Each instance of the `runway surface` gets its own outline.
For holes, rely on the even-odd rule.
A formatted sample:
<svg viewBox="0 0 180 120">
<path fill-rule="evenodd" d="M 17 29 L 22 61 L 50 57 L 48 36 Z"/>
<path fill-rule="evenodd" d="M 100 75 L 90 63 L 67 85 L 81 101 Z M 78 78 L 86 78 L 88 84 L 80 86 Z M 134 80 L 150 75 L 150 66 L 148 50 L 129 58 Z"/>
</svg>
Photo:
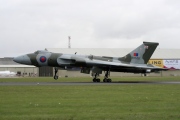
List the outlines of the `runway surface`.
<svg viewBox="0 0 180 120">
<path fill-rule="evenodd" d="M 71 86 L 77 85 L 81 86 L 88 85 L 92 86 L 93 85 L 121 85 L 136 84 L 145 84 L 143 85 L 150 84 L 180 84 L 180 82 L 174 81 L 159 82 L 141 81 L 120 81 L 118 82 L 105 83 L 101 82 L 99 83 L 95 82 L 97 83 L 89 82 L 0 82 L 0 86 L 35 86 L 39 85 L 43 86 L 52 85 L 57 85 L 61 86 L 62 85 L 66 85 L 68 86 L 73 85 Z"/>
</svg>

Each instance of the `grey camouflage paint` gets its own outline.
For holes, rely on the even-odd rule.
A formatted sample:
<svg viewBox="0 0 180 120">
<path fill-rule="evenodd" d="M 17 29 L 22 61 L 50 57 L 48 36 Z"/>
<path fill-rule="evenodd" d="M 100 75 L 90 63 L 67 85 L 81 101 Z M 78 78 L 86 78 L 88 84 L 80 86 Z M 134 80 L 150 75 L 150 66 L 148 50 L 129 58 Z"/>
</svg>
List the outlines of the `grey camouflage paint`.
<svg viewBox="0 0 180 120">
<path fill-rule="evenodd" d="M 131 64 L 129 63 L 143 64 L 147 64 L 147 63 L 151 57 L 155 50 L 159 44 L 160 43 L 147 42 L 143 42 L 143 44 L 138 47 L 134 50 L 125 56 L 121 58 L 118 58 L 119 61 L 123 61 L 123 62 L 127 63 Z M 134 53 L 138 53 L 138 56 L 134 56 Z"/>
<path fill-rule="evenodd" d="M 156 70 L 163 70 L 160 68 L 156 67 L 147 65 L 147 63 L 158 45 L 159 45 L 159 43 L 147 42 L 143 42 L 143 44 L 138 47 L 128 54 L 123 57 L 111 57 L 101 56 L 85 55 L 69 54 L 57 53 L 53 53 L 46 51 L 37 51 L 34 53 L 29 54 L 25 55 L 30 59 L 32 65 L 39 67 L 43 66 L 62 67 L 62 68 L 67 67 L 81 67 L 89 69 L 95 67 L 102 71 L 103 70 L 108 70 L 122 72 L 145 73 L 147 69 L 150 69 L 151 71 Z M 16 62 L 22 63 L 22 58 L 18 57 L 13 60 Z"/>
</svg>

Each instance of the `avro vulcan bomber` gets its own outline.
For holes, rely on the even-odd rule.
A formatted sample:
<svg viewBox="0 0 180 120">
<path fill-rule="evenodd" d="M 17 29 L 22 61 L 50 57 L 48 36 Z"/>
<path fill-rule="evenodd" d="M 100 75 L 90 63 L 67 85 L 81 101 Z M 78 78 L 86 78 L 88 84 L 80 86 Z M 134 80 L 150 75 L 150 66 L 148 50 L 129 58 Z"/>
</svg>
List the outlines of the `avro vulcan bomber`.
<svg viewBox="0 0 180 120">
<path fill-rule="evenodd" d="M 152 55 L 159 44 L 160 43 L 148 42 L 142 42 L 144 43 L 123 57 L 112 57 L 104 56 L 84 55 L 72 54 L 54 53 L 47 51 L 43 50 L 37 51 L 33 53 L 22 55 L 14 58 L 14 61 L 21 64 L 32 65 L 39 67 L 44 66 L 49 66 L 54 67 L 55 72 L 54 79 L 57 80 L 58 78 L 57 73 L 59 68 L 60 69 L 66 69 L 70 67 L 78 67 L 82 70 L 79 71 L 82 73 L 90 74 L 90 72 L 94 73 L 93 83 L 94 82 L 100 82 L 100 80 L 98 77 L 99 74 L 102 74 L 103 71 L 105 71 L 105 75 L 103 81 L 104 82 L 111 82 L 111 79 L 109 78 L 110 72 L 122 72 L 137 73 L 141 73 L 145 75 L 145 77 L 147 73 L 156 72 L 164 70 L 168 70 L 153 65 L 151 64 L 147 64 Z"/>
</svg>

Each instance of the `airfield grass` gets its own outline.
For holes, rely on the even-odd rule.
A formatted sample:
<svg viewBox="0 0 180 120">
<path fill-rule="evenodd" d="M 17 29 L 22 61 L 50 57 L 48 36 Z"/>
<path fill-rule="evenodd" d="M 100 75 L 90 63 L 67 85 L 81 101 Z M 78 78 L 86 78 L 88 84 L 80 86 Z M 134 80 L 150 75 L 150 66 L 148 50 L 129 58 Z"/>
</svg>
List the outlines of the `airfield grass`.
<svg viewBox="0 0 180 120">
<path fill-rule="evenodd" d="M 53 77 L 19 77 L 15 78 L 0 78 L 0 82 L 92 82 L 93 77 L 59 77 L 59 79 L 58 80 L 54 80 Z M 117 82 L 121 82 L 123 81 L 127 82 L 140 81 L 157 81 L 155 82 L 160 81 L 180 81 L 180 76 L 174 76 L 158 77 L 153 77 L 147 76 L 149 77 L 111 77 L 112 81 Z M 102 83 L 103 78 L 104 77 L 100 77 Z"/>
<path fill-rule="evenodd" d="M 38 85 L 34 86 L 0 86 L 0 120 L 40 120 L 105 120 L 119 120 L 123 119 L 138 120 L 142 119 L 151 120 L 159 120 L 180 119 L 180 85 L 176 84 L 120 84 L 118 85 L 96 85 L 92 86 L 88 85 L 83 86 L 81 85 L 75 85 L 45 86 Z M 13 80 L 18 80 L 22 83 L 22 80 L 27 81 L 27 79 L 32 82 L 36 79 L 36 81 L 44 81 L 42 80 L 49 81 L 44 78 L 35 78 L 30 80 L 30 78 L 16 78 Z M 12 77 L 9 81 L 13 81 Z M 0 83 L 4 81 L 0 79 Z"/>
</svg>

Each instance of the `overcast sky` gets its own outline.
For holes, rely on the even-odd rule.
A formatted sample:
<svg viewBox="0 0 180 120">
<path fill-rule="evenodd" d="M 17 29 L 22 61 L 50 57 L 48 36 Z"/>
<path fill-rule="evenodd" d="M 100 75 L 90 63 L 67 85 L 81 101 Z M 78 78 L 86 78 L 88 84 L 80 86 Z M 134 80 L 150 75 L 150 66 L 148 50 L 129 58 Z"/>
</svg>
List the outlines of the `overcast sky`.
<svg viewBox="0 0 180 120">
<path fill-rule="evenodd" d="M 71 47 L 74 48 L 134 48 L 140 45 L 144 41 L 148 41 L 159 42 L 160 44 L 157 48 L 172 48 L 179 49 L 180 43 L 180 0 L 0 0 L 0 57 L 10 57 L 33 52 L 37 50 L 48 48 L 68 48 L 68 36 L 71 36 Z"/>
</svg>

